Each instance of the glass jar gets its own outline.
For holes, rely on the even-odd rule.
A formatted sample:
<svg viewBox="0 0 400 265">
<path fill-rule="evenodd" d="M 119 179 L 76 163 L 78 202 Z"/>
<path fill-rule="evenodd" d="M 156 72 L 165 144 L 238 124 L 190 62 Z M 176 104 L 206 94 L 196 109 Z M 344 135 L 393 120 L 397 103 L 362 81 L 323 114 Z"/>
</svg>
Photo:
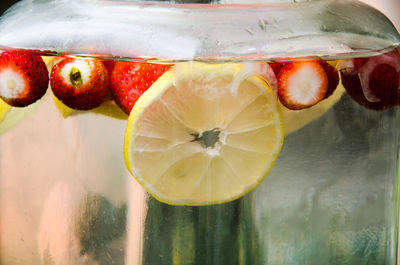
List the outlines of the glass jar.
<svg viewBox="0 0 400 265">
<path fill-rule="evenodd" d="M 257 166 L 269 169 L 240 192 L 229 197 L 218 197 L 233 185 L 235 178 L 205 182 L 203 201 L 194 199 L 196 192 L 184 196 L 185 190 L 193 188 L 193 183 L 184 179 L 199 170 L 194 163 L 184 177 L 168 173 L 169 180 L 157 185 L 146 179 L 142 172 L 155 172 L 183 152 L 155 154 L 143 163 L 148 167 L 139 171 L 139 158 L 131 159 L 135 145 L 130 143 L 137 130 L 139 106 L 127 115 L 119 107 L 115 95 L 107 97 L 100 107 L 89 110 L 75 110 L 55 95 L 53 84 L 41 99 L 26 107 L 10 107 L 2 101 L 0 112 L 0 264 L 100 264 L 155 265 L 198 264 L 203 265 L 272 264 L 396 264 L 398 239 L 399 122 L 400 36 L 392 23 L 380 12 L 356 0 L 285 1 L 258 1 L 250 3 L 224 1 L 207 3 L 95 0 L 24 0 L 13 6 L 0 20 L 0 45 L 4 54 L 18 51 L 41 56 L 47 64 L 51 84 L 53 70 L 65 57 L 104 63 L 111 87 L 116 73 L 103 62 L 161 65 L 169 68 L 160 78 L 166 83 L 168 75 L 175 75 L 170 86 L 179 86 L 189 77 L 189 84 L 221 82 L 220 73 L 238 71 L 224 89 L 257 76 L 253 83 L 267 88 L 276 127 L 273 150 L 268 153 L 270 159 L 259 162 L 250 149 L 230 160 L 222 155 L 220 145 L 229 144 L 228 136 L 222 137 L 224 127 L 213 127 L 193 133 L 187 143 L 205 153 L 211 163 L 215 157 L 223 157 L 238 177 L 247 179 Z M 304 86 L 314 86 L 316 82 L 325 83 L 324 95 L 313 104 L 300 107 L 284 101 L 291 95 L 285 93 L 285 80 L 292 77 L 292 68 L 313 65 L 312 75 L 299 74 Z M 161 92 L 162 82 L 157 80 L 134 104 L 149 109 L 144 99 Z M 215 114 L 192 101 L 185 110 L 205 118 Z M 5 100 L 4 92 L 11 82 L 0 60 L 0 96 Z M 236 98 L 231 105 L 216 104 L 217 108 L 233 110 L 242 102 Z M 259 139 L 259 134 L 244 135 L 237 144 Z M 170 123 L 167 127 L 173 140 L 180 125 Z M 162 188 L 169 189 L 174 184 L 174 191 L 165 195 Z M 324 70 L 322 82 L 316 74 Z M 210 174 L 216 179 L 223 173 Z M 179 166 L 180 173 L 189 166 Z M 197 73 L 206 76 L 198 80 Z"/>
</svg>

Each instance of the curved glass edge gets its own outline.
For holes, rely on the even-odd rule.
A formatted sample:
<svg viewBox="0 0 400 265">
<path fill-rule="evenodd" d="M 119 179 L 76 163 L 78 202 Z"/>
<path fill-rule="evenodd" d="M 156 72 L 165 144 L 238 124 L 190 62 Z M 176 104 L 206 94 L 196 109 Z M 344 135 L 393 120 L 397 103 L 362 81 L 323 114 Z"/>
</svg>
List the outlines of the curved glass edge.
<svg viewBox="0 0 400 265">
<path fill-rule="evenodd" d="M 23 0 L 7 11 L 0 19 L 0 46 L 62 53 L 127 58 L 153 59 L 178 61 L 183 60 L 273 60 L 279 58 L 289 58 L 317 56 L 329 59 L 370 56 L 392 49 L 400 44 L 400 35 L 387 17 L 372 7 L 355 0 L 326 0 L 292 3 L 258 4 L 184 4 L 111 1 L 107 0 L 62 0 L 58 1 L 40 0 Z"/>
<path fill-rule="evenodd" d="M 392 224 L 392 230 L 389 237 L 390 242 L 393 242 L 393 246 L 388 250 L 390 251 L 389 255 L 394 258 L 390 261 L 394 264 L 399 264 L 400 258 L 399 254 L 400 252 L 400 244 L 399 246 L 400 238 L 399 230 L 400 222 L 400 210 L 399 206 L 400 198 L 400 143 L 400 131 L 398 127 L 396 130 L 396 140 L 395 138 L 397 152 L 394 155 L 396 163 L 396 172 L 394 176 L 393 195 L 393 202 L 392 217 L 393 215 Z M 395 117 L 400 118 L 400 112 L 398 108 L 395 113 Z"/>
</svg>

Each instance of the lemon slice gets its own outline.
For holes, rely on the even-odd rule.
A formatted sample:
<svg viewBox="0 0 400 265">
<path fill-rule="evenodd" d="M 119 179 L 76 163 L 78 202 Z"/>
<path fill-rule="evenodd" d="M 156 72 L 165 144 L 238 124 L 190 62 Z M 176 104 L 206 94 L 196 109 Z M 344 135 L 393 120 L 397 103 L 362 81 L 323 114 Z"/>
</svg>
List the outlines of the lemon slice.
<svg viewBox="0 0 400 265">
<path fill-rule="evenodd" d="M 334 106 L 341 98 L 345 91 L 343 86 L 340 81 L 338 85 L 339 86 L 335 89 L 334 93 L 327 98 L 321 101 L 317 104 L 309 108 L 304 109 L 300 110 L 291 110 L 280 104 L 284 120 L 285 135 L 288 135 L 298 130 L 319 118 Z M 337 69 L 341 61 L 325 61 L 333 67 Z"/>
<path fill-rule="evenodd" d="M 64 104 L 53 95 L 53 100 L 56 107 L 64 118 L 81 114 L 85 114 L 89 113 L 102 115 L 121 120 L 126 120 L 128 119 L 128 115 L 119 108 L 113 100 L 107 100 L 104 102 L 98 107 L 87 111 L 77 110 L 70 108 Z"/>
<path fill-rule="evenodd" d="M 2 122 L 9 111 L 10 111 L 11 107 L 11 106 L 6 103 L 2 100 L 0 98 L 0 122 Z"/>
<path fill-rule="evenodd" d="M 146 190 L 160 201 L 175 205 L 206 205 L 227 202 L 240 197 L 256 187 L 265 177 L 273 165 L 280 151 L 283 141 L 283 121 L 276 97 L 267 83 L 238 64 L 181 63 L 176 65 L 157 80 L 137 101 L 129 117 L 125 136 L 124 151 L 125 162 L 132 175 L 143 185 Z"/>
<path fill-rule="evenodd" d="M 41 56 L 43 60 L 46 65 L 49 72 L 51 71 L 51 69 L 55 63 L 59 60 L 61 60 L 57 57 L 47 56 Z"/>
<path fill-rule="evenodd" d="M 282 105 L 280 105 L 284 120 L 285 136 L 300 129 L 319 118 L 334 106 L 341 98 L 345 91 L 344 87 L 340 83 L 335 91 L 331 96 L 315 105 L 310 108 L 299 110 L 291 110 Z"/>
<path fill-rule="evenodd" d="M 13 128 L 31 112 L 35 109 L 41 100 L 38 101 L 26 107 L 21 108 L 19 107 L 13 107 L 9 105 L 2 100 L 0 98 L 0 134 L 6 133 L 8 131 Z"/>
</svg>

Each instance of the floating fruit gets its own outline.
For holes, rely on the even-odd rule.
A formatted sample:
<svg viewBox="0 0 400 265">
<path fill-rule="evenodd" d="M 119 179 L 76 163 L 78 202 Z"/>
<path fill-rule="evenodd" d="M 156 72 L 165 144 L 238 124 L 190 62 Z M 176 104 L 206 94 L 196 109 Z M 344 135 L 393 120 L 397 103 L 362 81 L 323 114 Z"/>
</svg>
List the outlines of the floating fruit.
<svg viewBox="0 0 400 265">
<path fill-rule="evenodd" d="M 176 65 L 158 79 L 138 100 L 131 111 L 125 136 L 124 155 L 127 166 L 131 173 L 145 188 L 150 193 L 163 202 L 178 205 L 205 205 L 226 202 L 240 197 L 256 187 L 265 177 L 273 165 L 280 151 L 283 140 L 283 123 L 276 96 L 269 85 L 258 74 L 244 73 L 243 65 L 230 64 L 182 63 Z"/>
<path fill-rule="evenodd" d="M 114 99 L 117 104 L 125 113 L 129 114 L 136 101 L 169 67 L 168 65 L 145 63 L 128 62 L 116 62 L 112 69 L 111 82 L 111 92 Z"/>
<path fill-rule="evenodd" d="M 0 55 L 0 98 L 9 105 L 17 107 L 25 107 L 35 102 L 44 96 L 47 90 L 49 81 L 48 72 L 46 65 L 41 57 L 37 53 L 18 50 L 7 50 Z"/>
<path fill-rule="evenodd" d="M 52 69 L 50 78 L 51 88 L 55 96 L 68 107 L 79 110 L 89 110 L 100 106 L 106 98 L 108 94 L 108 80 L 106 68 L 100 60 L 90 59 L 84 59 L 66 58 L 56 64 Z"/>
<path fill-rule="evenodd" d="M 102 103 L 99 107 L 91 109 L 89 112 L 80 110 L 73 109 L 65 105 L 59 100 L 54 96 L 53 98 L 55 106 L 56 106 L 62 116 L 65 118 L 72 116 L 83 114 L 89 114 L 87 113 L 102 115 L 113 118 L 121 120 L 126 120 L 128 119 L 128 115 L 121 110 L 116 104 L 113 100 L 107 99 Z"/>
<path fill-rule="evenodd" d="M 278 77 L 278 96 L 282 104 L 288 108 L 294 110 L 298 110 L 310 107 L 316 104 L 325 98 L 326 93 L 328 89 L 328 77 L 322 65 L 317 61 L 296 61 L 292 62 L 289 62 L 284 65 L 279 72 Z"/>
<path fill-rule="evenodd" d="M 366 59 L 367 58 L 355 59 L 343 62 L 342 63 L 340 72 L 342 82 L 348 94 L 357 102 L 361 105 L 369 109 L 378 110 L 383 110 L 394 106 L 400 104 L 400 52 L 396 50 L 391 52 Z"/>
<path fill-rule="evenodd" d="M 42 101 L 42 99 L 28 106 L 23 108 L 17 107 L 13 107 L 9 105 L 2 100 L 0 98 L 0 134 L 6 133 L 7 132 L 13 128 L 23 120 L 26 116 L 35 111 L 37 107 Z"/>
<path fill-rule="evenodd" d="M 280 104 L 280 109 L 281 109 L 284 121 L 284 127 L 285 135 L 287 135 L 298 130 L 303 127 L 316 120 L 323 115 L 335 105 L 341 98 L 345 94 L 345 90 L 340 83 L 331 96 L 328 97 L 312 107 L 299 110 L 291 110 Z"/>
<path fill-rule="evenodd" d="M 334 67 L 329 63 L 321 60 L 321 61 L 318 62 L 321 64 L 324 69 L 328 79 L 328 84 L 327 91 L 325 95 L 325 98 L 327 98 L 331 96 L 334 92 L 338 86 L 340 81 L 339 74 L 336 68 Z"/>
</svg>

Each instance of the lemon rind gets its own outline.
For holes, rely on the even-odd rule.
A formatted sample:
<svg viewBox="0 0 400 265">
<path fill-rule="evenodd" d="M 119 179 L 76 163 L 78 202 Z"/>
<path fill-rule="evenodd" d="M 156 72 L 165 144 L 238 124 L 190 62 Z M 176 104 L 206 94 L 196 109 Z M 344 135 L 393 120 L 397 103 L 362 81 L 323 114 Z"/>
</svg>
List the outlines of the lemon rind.
<svg viewBox="0 0 400 265">
<path fill-rule="evenodd" d="M 283 145 L 284 131 L 282 112 L 278 105 L 278 101 L 274 102 L 275 106 L 274 110 L 274 119 L 276 131 L 276 135 L 281 137 L 277 139 L 269 160 L 266 164 L 268 164 L 263 173 L 258 180 L 251 185 L 247 186 L 243 191 L 233 196 L 223 200 L 203 201 L 203 202 L 184 199 L 174 200 L 169 196 L 165 196 L 160 193 L 144 180 L 145 179 L 136 172 L 131 158 L 134 148 L 132 148 L 133 133 L 136 129 L 137 122 L 146 108 L 148 106 L 161 97 L 165 91 L 169 89 L 174 83 L 170 81 L 174 79 L 174 69 L 170 69 L 157 80 L 148 91 L 142 95 L 133 108 L 129 117 L 124 140 L 124 158 L 126 166 L 131 174 L 145 189 L 145 190 L 159 201 L 170 205 L 179 206 L 203 206 L 220 204 L 233 201 L 249 193 L 262 183 L 271 170 L 275 163 Z M 273 97 L 273 93 L 270 85 L 257 75 L 246 78 L 256 86 L 260 88 L 265 88 L 265 92 L 271 97 Z"/>
</svg>

